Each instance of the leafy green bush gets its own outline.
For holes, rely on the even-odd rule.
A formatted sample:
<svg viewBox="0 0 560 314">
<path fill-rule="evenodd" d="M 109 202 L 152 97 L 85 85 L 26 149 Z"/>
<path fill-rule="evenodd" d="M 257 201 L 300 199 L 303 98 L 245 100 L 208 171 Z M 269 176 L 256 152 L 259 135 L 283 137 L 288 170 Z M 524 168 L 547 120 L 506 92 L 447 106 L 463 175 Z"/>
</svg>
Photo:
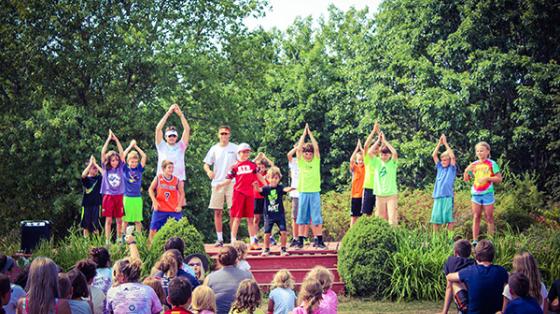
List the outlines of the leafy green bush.
<svg viewBox="0 0 560 314">
<path fill-rule="evenodd" d="M 178 221 L 170 218 L 163 227 L 159 230 L 154 238 L 150 249 L 142 245 L 145 249 L 139 251 L 143 259 L 144 274 L 148 274 L 151 269 L 163 253 L 165 242 L 172 237 L 180 237 L 185 243 L 185 248 L 184 252 L 185 256 L 194 253 L 204 253 L 204 242 L 202 236 L 193 225 L 191 225 L 187 218 L 184 217 Z"/>
<path fill-rule="evenodd" d="M 342 241 L 341 248 L 338 253 L 338 270 L 346 286 L 347 290 L 351 295 L 362 296 L 371 296 L 377 298 L 382 297 L 385 290 L 390 284 L 391 274 L 391 257 L 396 250 L 396 234 L 394 229 L 385 221 L 375 217 L 363 217 L 347 232 Z"/>
<path fill-rule="evenodd" d="M 344 236 L 350 225 L 350 211 L 351 199 L 349 191 L 339 193 L 332 191 L 321 195 L 322 201 L 322 212 L 324 221 L 323 228 L 323 235 L 327 241 L 340 241 Z"/>
</svg>

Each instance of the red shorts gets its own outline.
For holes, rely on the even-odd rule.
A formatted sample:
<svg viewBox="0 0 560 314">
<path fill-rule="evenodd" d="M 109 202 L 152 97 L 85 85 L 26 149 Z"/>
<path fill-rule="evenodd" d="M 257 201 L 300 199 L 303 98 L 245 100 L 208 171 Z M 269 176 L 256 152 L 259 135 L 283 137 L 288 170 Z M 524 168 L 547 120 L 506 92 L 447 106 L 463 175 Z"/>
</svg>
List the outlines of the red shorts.
<svg viewBox="0 0 560 314">
<path fill-rule="evenodd" d="M 123 195 L 111 195 L 105 194 L 107 195 L 103 195 L 102 206 L 102 217 L 111 217 L 120 218 L 124 216 L 123 201 Z"/>
<path fill-rule="evenodd" d="M 230 210 L 230 217 L 235 218 L 253 218 L 254 214 L 254 195 L 247 195 L 235 190 L 234 189 L 233 194 L 232 206 Z"/>
</svg>

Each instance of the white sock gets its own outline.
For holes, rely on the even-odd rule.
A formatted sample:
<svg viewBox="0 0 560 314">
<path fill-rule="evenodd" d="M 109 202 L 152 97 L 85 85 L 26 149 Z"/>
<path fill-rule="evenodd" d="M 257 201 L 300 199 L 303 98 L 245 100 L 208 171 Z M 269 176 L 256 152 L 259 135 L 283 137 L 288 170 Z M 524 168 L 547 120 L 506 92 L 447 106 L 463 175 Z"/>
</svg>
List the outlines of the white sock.
<svg viewBox="0 0 560 314">
<path fill-rule="evenodd" d="M 217 234 L 217 240 L 223 242 L 223 234 L 224 233 L 220 232 L 215 233 Z"/>
<path fill-rule="evenodd" d="M 233 244 L 236 240 L 236 236 L 232 234 L 231 235 L 231 244 Z"/>
<path fill-rule="evenodd" d="M 257 236 L 253 236 L 252 238 L 251 236 L 252 243 L 255 244 L 256 244 L 258 240 Z"/>
</svg>

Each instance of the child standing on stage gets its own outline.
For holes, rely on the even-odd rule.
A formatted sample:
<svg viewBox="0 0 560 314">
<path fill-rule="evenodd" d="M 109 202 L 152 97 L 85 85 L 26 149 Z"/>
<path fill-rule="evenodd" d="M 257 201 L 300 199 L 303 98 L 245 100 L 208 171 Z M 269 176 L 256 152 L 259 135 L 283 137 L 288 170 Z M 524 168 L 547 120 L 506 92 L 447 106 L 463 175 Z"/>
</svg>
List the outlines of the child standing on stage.
<svg viewBox="0 0 560 314">
<path fill-rule="evenodd" d="M 376 196 L 376 207 L 377 215 L 386 220 L 392 225 L 398 225 L 398 201 L 397 176 L 397 161 L 398 155 L 396 151 L 386 139 L 383 132 L 380 132 L 377 140 L 368 153 L 372 159 L 372 167 L 374 171 L 374 193 Z"/>
<path fill-rule="evenodd" d="M 289 195 L 291 199 L 291 204 L 292 208 L 291 212 L 292 220 L 292 241 L 289 247 L 294 247 L 298 246 L 299 240 L 299 226 L 297 223 L 297 219 L 299 203 L 299 192 L 297 191 L 298 181 L 299 172 L 297 162 L 297 158 L 293 158 L 296 153 L 297 147 L 297 142 L 293 149 L 289 151 L 287 155 L 288 163 L 290 171 L 290 186 L 293 188 Z M 304 233 L 302 236 L 306 237 L 308 232 L 308 228 L 306 224 L 304 227 Z"/>
<path fill-rule="evenodd" d="M 442 134 L 433 152 L 432 156 L 437 170 L 436 181 L 434 187 L 433 195 L 434 201 L 430 223 L 432 223 L 434 231 L 438 230 L 440 225 L 444 225 L 447 224 L 448 229 L 452 230 L 454 221 L 453 217 L 454 201 L 454 183 L 456 175 L 456 159 L 454 154 L 447 142 L 446 136 Z M 441 145 L 445 145 L 446 151 L 441 154 L 441 161 L 438 157 L 438 153 Z"/>
<path fill-rule="evenodd" d="M 152 201 L 153 212 L 150 226 L 149 241 L 151 242 L 157 232 L 166 222 L 170 218 L 177 220 L 179 220 L 183 217 L 181 212 L 184 195 L 184 183 L 175 176 L 173 175 L 174 167 L 173 161 L 165 160 L 162 163 L 162 174 L 157 175 L 153 180 L 149 189 L 149 194 Z"/>
<path fill-rule="evenodd" d="M 143 216 L 143 204 L 141 194 L 141 190 L 142 176 L 147 158 L 146 154 L 139 148 L 135 140 L 132 140 L 128 148 L 125 150 L 124 155 L 127 156 L 127 164 L 124 168 L 125 188 L 125 193 L 123 201 L 125 215 L 123 219 L 123 229 L 130 223 L 134 223 L 137 232 L 141 232 Z M 134 148 L 137 151 L 130 151 Z M 139 161 L 139 153 L 141 157 Z"/>
<path fill-rule="evenodd" d="M 235 181 L 232 206 L 230 212 L 230 216 L 232 220 L 231 231 L 231 244 L 237 240 L 237 233 L 242 218 L 246 218 L 248 229 L 252 244 L 250 249 L 255 250 L 261 249 L 257 245 L 256 231 L 253 223 L 254 209 L 254 193 L 253 182 L 258 181 L 264 182 L 264 178 L 258 173 L 256 164 L 249 159 L 251 151 L 251 147 L 246 143 L 243 143 L 238 146 L 238 162 L 232 167 L 225 180 L 217 185 L 218 190 L 230 184 L 234 178 Z"/>
<path fill-rule="evenodd" d="M 472 163 L 465 169 L 464 176 L 464 181 L 467 182 L 474 178 L 471 190 L 472 198 L 473 226 L 472 228 L 473 242 L 476 246 L 478 240 L 482 211 L 484 210 L 485 216 L 488 226 L 488 231 L 489 235 L 493 235 L 495 231 L 494 216 L 494 183 L 498 184 L 502 182 L 502 177 L 499 166 L 495 161 L 490 159 L 490 145 L 486 142 L 480 142 L 475 146 L 475 150 L 478 160 Z"/>
<path fill-rule="evenodd" d="M 101 157 L 103 173 L 103 179 L 101 189 L 101 194 L 103 194 L 102 209 L 102 216 L 106 218 L 105 223 L 105 231 L 106 243 L 110 243 L 112 223 L 114 217 L 116 221 L 117 241 L 121 241 L 122 230 L 121 228 L 122 224 L 121 219 L 124 214 L 123 205 L 123 196 L 125 191 L 124 174 L 123 172 L 125 163 L 123 162 L 124 156 L 122 145 L 114 133 L 110 129 L 109 135 L 101 151 Z M 119 152 L 111 151 L 107 152 L 108 146 L 112 139 L 115 143 Z"/>
<path fill-rule="evenodd" d="M 370 149 L 373 142 L 374 136 L 380 132 L 378 123 L 376 121 L 371 132 L 368 136 L 365 143 L 362 151 L 364 152 L 363 158 L 364 162 L 365 171 L 364 176 L 362 203 L 361 213 L 370 216 L 372 215 L 376 200 L 374 192 L 374 171 L 372 167 L 372 158 L 368 153 Z"/>
<path fill-rule="evenodd" d="M 264 153 L 260 152 L 257 156 L 253 161 L 257 164 L 258 169 L 258 173 L 265 178 L 265 183 L 258 181 L 259 187 L 261 187 L 269 183 L 266 179 L 267 172 L 270 167 L 275 164 L 269 159 L 268 159 Z M 254 193 L 255 200 L 254 211 L 254 217 L 253 222 L 255 226 L 255 232 L 258 232 L 261 218 L 263 214 L 264 208 L 264 197 L 259 192 L 255 190 Z"/>
<path fill-rule="evenodd" d="M 261 255 L 269 255 L 270 251 L 270 242 L 272 229 L 275 223 L 278 227 L 281 234 L 281 255 L 285 256 L 289 255 L 286 248 L 287 238 L 285 214 L 285 210 L 283 204 L 283 196 L 293 188 L 289 187 L 285 187 L 280 183 L 281 179 L 281 170 L 277 167 L 272 167 L 268 172 L 267 177 L 270 184 L 261 188 L 255 183 L 255 187 L 264 197 L 265 202 L 264 207 L 265 209 L 264 214 L 265 220 L 264 224 L 265 234 L 265 249 Z"/>
<path fill-rule="evenodd" d="M 88 236 L 92 232 L 97 233 L 101 228 L 99 220 L 100 207 L 102 203 L 102 198 L 100 192 L 102 181 L 102 168 L 97 164 L 94 156 L 92 155 L 87 166 L 81 174 L 81 178 L 83 190 L 82 207 L 81 220 L 80 224 L 83 229 L 84 236 Z"/>
<path fill-rule="evenodd" d="M 298 181 L 299 203 L 297 222 L 299 226 L 299 240 L 298 247 L 303 249 L 304 239 L 304 226 L 309 224 L 311 219 L 312 224 L 311 228 L 315 237 L 315 241 L 314 246 L 322 249 L 326 249 L 322 235 L 322 228 L 323 220 L 321 211 L 320 190 L 321 181 L 320 170 L 320 158 L 319 145 L 309 128 L 307 123 L 298 143 L 296 154 L 298 162 L 299 176 Z M 311 143 L 304 143 L 306 135 L 310 137 Z"/>
<path fill-rule="evenodd" d="M 354 224 L 361 215 L 363 190 L 365 175 L 365 168 L 363 156 L 363 149 L 359 140 L 356 147 L 350 159 L 350 171 L 352 175 L 351 198 L 351 220 L 350 227 Z"/>
</svg>

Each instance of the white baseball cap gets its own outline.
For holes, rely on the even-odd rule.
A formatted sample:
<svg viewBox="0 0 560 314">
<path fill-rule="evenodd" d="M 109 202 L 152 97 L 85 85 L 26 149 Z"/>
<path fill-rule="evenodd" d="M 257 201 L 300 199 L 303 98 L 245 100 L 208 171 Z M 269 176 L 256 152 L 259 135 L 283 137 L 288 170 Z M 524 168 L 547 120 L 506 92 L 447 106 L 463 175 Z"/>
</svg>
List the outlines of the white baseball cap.
<svg viewBox="0 0 560 314">
<path fill-rule="evenodd" d="M 167 137 L 171 135 L 179 136 L 178 135 L 178 134 L 176 130 L 168 130 L 170 131 L 166 131 L 165 136 Z"/>
<path fill-rule="evenodd" d="M 252 150 L 249 144 L 245 143 L 240 143 L 238 147 L 237 152 L 238 153 L 245 151 L 250 151 Z"/>
</svg>

